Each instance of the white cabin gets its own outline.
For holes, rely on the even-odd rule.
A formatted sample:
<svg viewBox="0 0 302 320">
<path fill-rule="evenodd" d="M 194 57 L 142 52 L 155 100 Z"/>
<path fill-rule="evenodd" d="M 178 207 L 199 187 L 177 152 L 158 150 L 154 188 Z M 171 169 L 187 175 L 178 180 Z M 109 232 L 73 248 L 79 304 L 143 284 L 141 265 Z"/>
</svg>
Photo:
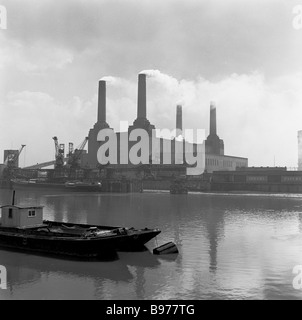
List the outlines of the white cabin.
<svg viewBox="0 0 302 320">
<path fill-rule="evenodd" d="M 43 225 L 43 206 L 35 206 L 23 207 L 12 205 L 6 205 L 1 207 L 2 214 L 1 215 L 1 227 L 20 228 L 24 228 L 37 227 Z"/>
</svg>

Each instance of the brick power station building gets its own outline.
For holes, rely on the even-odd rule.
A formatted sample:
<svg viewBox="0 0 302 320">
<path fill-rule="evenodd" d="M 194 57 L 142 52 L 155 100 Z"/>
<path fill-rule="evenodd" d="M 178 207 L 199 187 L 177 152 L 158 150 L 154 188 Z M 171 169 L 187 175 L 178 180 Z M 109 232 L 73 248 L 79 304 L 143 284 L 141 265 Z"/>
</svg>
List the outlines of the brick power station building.
<svg viewBox="0 0 302 320">
<path fill-rule="evenodd" d="M 191 144 L 194 151 L 203 150 L 204 154 L 204 172 L 211 173 L 217 170 L 234 170 L 239 167 L 248 167 L 248 159 L 241 157 L 225 155 L 224 150 L 224 142 L 217 134 L 216 109 L 214 103 L 211 103 L 210 110 L 210 132 L 204 143 L 198 145 L 194 143 Z M 98 90 L 98 114 L 97 121 L 94 126 L 89 132 L 88 149 L 87 155 L 85 155 L 84 164 L 90 168 L 96 168 L 99 166 L 97 154 L 102 142 L 97 141 L 97 137 L 100 130 L 111 128 L 107 122 L 106 117 L 106 81 L 100 79 Z M 116 135 L 118 143 L 117 158 L 119 162 L 119 151 L 124 147 L 122 143 L 123 137 L 127 139 L 131 131 L 137 128 L 146 130 L 149 134 L 151 140 L 151 133 L 155 126 L 151 124 L 147 117 L 146 74 L 142 73 L 138 75 L 138 89 L 137 112 L 137 117 L 129 128 L 127 132 L 117 132 Z M 182 175 L 186 173 L 186 163 L 180 164 L 175 164 L 175 143 L 176 139 L 171 139 L 171 165 L 165 165 L 163 161 L 164 156 L 163 151 L 164 138 L 160 138 L 160 155 L 159 164 L 152 164 L 152 171 L 166 171 L 166 175 Z M 129 176 L 136 166 L 129 164 L 127 165 L 118 163 L 117 165 L 110 165 L 111 168 L 123 175 Z M 182 107 L 178 105 L 176 111 L 176 135 L 180 137 L 183 128 L 182 117 Z M 154 152 L 151 148 L 152 143 L 150 143 L 150 158 Z M 128 148 L 130 149 L 134 143 L 129 143 Z M 182 158 L 185 160 L 185 153 Z"/>
</svg>

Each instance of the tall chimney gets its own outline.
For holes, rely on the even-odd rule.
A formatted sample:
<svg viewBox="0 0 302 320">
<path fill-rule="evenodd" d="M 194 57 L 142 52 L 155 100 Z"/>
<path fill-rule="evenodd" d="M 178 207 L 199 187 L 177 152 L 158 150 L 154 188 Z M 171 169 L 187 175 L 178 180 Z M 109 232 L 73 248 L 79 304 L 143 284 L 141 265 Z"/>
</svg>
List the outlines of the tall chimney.
<svg viewBox="0 0 302 320">
<path fill-rule="evenodd" d="M 182 134 L 182 107 L 181 105 L 177 105 L 176 114 L 176 136 L 178 136 Z"/>
<path fill-rule="evenodd" d="M 138 97 L 137 114 L 137 118 L 142 118 L 146 119 L 146 74 L 139 74 L 138 77 Z"/>
<path fill-rule="evenodd" d="M 210 135 L 217 135 L 216 124 L 216 106 L 214 102 L 211 102 L 210 105 Z"/>
<path fill-rule="evenodd" d="M 102 80 L 99 81 L 98 100 L 98 123 L 102 123 L 106 122 L 106 81 Z"/>
</svg>

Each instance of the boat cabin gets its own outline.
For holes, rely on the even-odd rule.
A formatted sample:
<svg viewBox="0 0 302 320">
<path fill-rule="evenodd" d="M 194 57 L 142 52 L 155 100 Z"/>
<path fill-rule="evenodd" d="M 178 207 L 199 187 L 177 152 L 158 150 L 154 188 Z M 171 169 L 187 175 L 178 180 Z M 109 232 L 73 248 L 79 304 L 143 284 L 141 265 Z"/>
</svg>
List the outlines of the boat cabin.
<svg viewBox="0 0 302 320">
<path fill-rule="evenodd" d="M 43 225 L 43 207 L 39 206 L 33 207 L 35 206 L 24 207 L 12 205 L 6 205 L 1 207 L 2 214 L 1 215 L 1 227 L 18 228 L 24 228 L 37 227 Z"/>
</svg>

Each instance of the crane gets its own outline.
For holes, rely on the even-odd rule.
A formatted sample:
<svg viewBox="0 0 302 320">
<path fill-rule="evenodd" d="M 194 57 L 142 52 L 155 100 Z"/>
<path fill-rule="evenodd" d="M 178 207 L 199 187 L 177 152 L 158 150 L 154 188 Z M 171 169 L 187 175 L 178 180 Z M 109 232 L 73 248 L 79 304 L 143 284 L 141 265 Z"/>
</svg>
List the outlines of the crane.
<svg viewBox="0 0 302 320">
<path fill-rule="evenodd" d="M 64 144 L 60 144 L 59 146 L 58 138 L 56 136 L 52 138 L 54 140 L 55 146 L 55 168 L 62 168 L 64 165 Z"/>
<path fill-rule="evenodd" d="M 16 170 L 18 166 L 18 160 L 23 149 L 24 149 L 25 145 L 21 145 L 21 148 L 16 152 L 9 151 L 4 163 L 6 166 L 3 172 L 2 176 L 6 179 L 10 180 L 14 178 L 16 173 Z"/>
<path fill-rule="evenodd" d="M 20 155 L 21 154 L 23 150 L 26 145 L 21 145 L 21 147 L 17 153 L 8 153 L 8 154 L 4 162 L 4 164 L 8 166 L 10 168 L 16 167 L 18 159 L 19 159 Z"/>
<path fill-rule="evenodd" d="M 69 147 L 68 156 L 69 156 L 73 153 L 74 149 L 73 143 L 71 142 L 69 143 Z"/>
<path fill-rule="evenodd" d="M 88 137 L 85 137 L 84 141 L 81 143 L 79 147 L 74 150 L 73 151 L 73 146 L 70 142 L 69 147 L 70 145 L 69 152 L 69 156 L 67 164 L 71 167 L 69 168 L 78 168 L 80 165 L 80 159 L 84 149 L 88 141 Z"/>
</svg>

